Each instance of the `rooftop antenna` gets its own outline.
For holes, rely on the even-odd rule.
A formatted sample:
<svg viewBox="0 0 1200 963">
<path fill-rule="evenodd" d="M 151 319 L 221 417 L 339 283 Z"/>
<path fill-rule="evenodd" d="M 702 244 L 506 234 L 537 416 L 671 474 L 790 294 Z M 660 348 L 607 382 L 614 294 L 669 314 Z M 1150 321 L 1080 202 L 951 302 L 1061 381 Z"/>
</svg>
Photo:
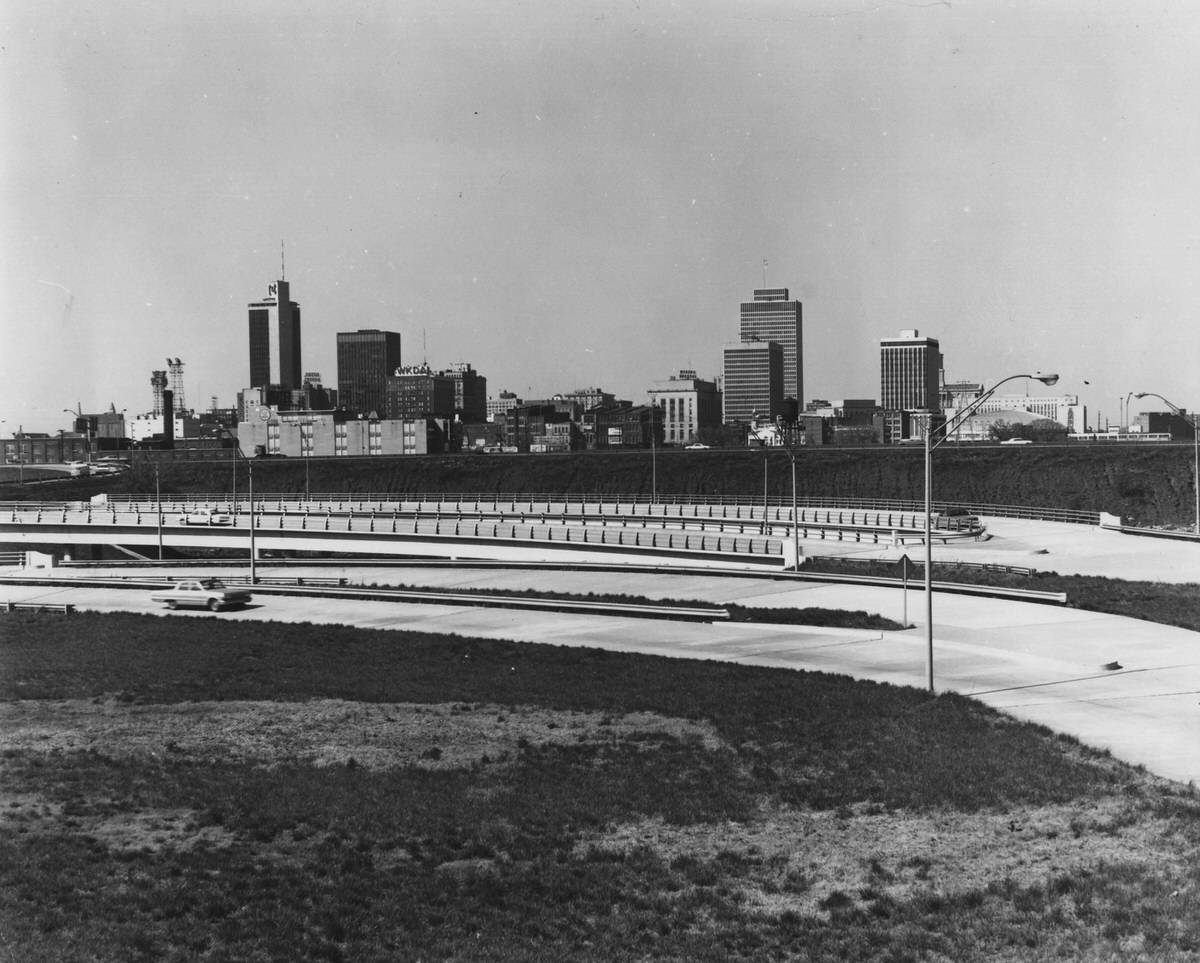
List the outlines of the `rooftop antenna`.
<svg viewBox="0 0 1200 963">
<path fill-rule="evenodd" d="M 426 334 L 426 330 L 423 326 L 422 332 L 423 346 L 423 364 L 427 365 L 427 349 Z"/>
<path fill-rule="evenodd" d="M 281 280 L 286 280 L 285 253 L 284 242 L 281 238 Z"/>
</svg>

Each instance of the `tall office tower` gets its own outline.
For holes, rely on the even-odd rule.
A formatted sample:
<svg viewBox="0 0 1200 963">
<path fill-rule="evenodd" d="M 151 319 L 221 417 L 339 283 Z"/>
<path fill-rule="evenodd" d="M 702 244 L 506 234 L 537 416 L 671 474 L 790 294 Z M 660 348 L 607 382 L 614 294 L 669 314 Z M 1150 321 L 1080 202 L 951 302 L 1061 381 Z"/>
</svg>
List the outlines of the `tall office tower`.
<svg viewBox="0 0 1200 963">
<path fill-rule="evenodd" d="M 248 304 L 249 323 L 250 387 L 259 388 L 278 387 L 289 390 L 302 388 L 301 345 L 301 317 L 299 305 L 290 300 L 289 283 L 282 279 L 269 285 L 267 298 Z"/>
<path fill-rule="evenodd" d="M 455 411 L 464 423 L 481 423 L 488 420 L 486 378 L 482 376 L 467 362 L 454 362 L 449 369 L 439 372 L 442 376 L 450 378 L 454 384 L 455 398 L 454 405 Z"/>
<path fill-rule="evenodd" d="M 758 341 L 775 341 L 783 348 L 783 396 L 795 398 L 799 405 L 803 407 L 802 304 L 798 301 L 790 301 L 788 288 L 754 289 L 754 300 L 740 304 L 740 338 L 741 342 Z"/>
<path fill-rule="evenodd" d="M 724 347 L 723 374 L 723 398 L 724 422 L 728 424 L 736 422 L 750 423 L 755 415 L 772 419 L 783 414 L 784 358 L 782 346 L 773 341 L 744 341 L 738 344 L 729 344 Z"/>
<path fill-rule="evenodd" d="M 917 329 L 901 331 L 898 338 L 881 339 L 881 380 L 880 407 L 886 411 L 924 411 L 940 412 L 940 375 L 942 360 L 938 340 L 931 338 L 920 338 Z"/>
<path fill-rule="evenodd" d="M 441 418 L 454 419 L 455 410 L 455 392 L 453 379 L 442 373 L 436 373 L 426 364 L 399 367 L 387 380 L 385 391 L 385 418 L 393 420 L 412 420 L 424 418 Z"/>
<path fill-rule="evenodd" d="M 388 379 L 401 364 L 401 337 L 399 333 L 370 329 L 361 329 L 354 332 L 340 332 L 336 335 L 338 396 L 340 404 L 356 414 L 367 414 L 373 411 L 382 415 L 386 407 L 386 390 Z"/>
</svg>

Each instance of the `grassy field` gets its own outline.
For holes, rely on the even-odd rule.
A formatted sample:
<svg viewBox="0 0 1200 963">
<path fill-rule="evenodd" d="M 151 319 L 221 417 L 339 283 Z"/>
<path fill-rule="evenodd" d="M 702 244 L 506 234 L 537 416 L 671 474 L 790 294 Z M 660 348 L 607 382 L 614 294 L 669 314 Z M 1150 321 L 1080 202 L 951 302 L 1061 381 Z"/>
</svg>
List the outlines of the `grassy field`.
<svg viewBox="0 0 1200 963">
<path fill-rule="evenodd" d="M 965 699 L 817 674 L 410 633 L 121 615 L 0 616 L 0 958 L 19 960 L 930 960 L 1196 960 L 1200 955 L 1200 797 Z"/>
</svg>

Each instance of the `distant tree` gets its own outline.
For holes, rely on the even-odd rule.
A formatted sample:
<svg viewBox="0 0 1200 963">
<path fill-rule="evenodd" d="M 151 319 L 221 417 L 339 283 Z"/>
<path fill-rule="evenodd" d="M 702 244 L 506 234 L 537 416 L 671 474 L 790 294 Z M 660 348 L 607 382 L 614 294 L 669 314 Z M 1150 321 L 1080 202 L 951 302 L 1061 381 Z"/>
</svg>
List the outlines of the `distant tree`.
<svg viewBox="0 0 1200 963">
<path fill-rule="evenodd" d="M 993 424 L 990 429 L 990 435 L 993 440 L 1002 442 L 1012 439 L 1022 439 L 1034 442 L 1050 443 L 1055 442 L 1065 442 L 1068 434 L 1067 428 L 1052 419 L 1037 419 L 1029 423 L 1019 423 L 999 421 Z"/>
</svg>

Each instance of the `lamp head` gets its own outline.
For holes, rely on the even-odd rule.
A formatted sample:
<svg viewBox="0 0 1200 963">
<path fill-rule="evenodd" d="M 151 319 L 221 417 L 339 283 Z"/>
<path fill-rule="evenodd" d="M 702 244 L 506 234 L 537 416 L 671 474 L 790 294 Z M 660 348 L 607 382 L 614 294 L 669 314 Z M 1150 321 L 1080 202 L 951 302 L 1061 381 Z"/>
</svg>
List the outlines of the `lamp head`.
<svg viewBox="0 0 1200 963">
<path fill-rule="evenodd" d="M 1142 392 L 1138 393 L 1136 393 L 1134 397 L 1141 399 L 1147 396 L 1148 393 Z"/>
<path fill-rule="evenodd" d="M 1037 380 L 1048 386 L 1053 386 L 1059 381 L 1059 375 L 1056 373 L 1043 374 L 1039 373 L 1033 376 L 1035 380 Z"/>
</svg>

